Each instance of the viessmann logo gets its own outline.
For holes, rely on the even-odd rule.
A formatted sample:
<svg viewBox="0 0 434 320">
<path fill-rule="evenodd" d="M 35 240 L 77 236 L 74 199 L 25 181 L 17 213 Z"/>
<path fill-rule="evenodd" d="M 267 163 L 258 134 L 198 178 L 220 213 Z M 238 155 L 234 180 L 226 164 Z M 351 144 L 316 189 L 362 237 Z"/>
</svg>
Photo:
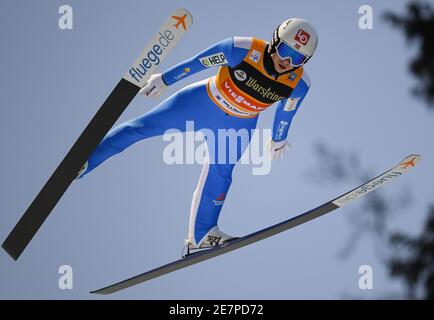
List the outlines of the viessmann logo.
<svg viewBox="0 0 434 320">
<path fill-rule="evenodd" d="M 160 57 L 164 52 L 176 38 L 175 30 L 168 29 L 159 32 L 159 36 L 156 42 L 151 45 L 151 49 L 147 52 L 138 65 L 134 65 L 130 68 L 129 73 L 132 78 L 137 82 L 140 83 L 141 80 L 153 66 L 158 66 L 161 61 Z M 186 31 L 186 20 L 187 14 L 181 16 L 172 16 L 176 23 L 171 25 L 177 29 L 182 28 Z"/>
</svg>

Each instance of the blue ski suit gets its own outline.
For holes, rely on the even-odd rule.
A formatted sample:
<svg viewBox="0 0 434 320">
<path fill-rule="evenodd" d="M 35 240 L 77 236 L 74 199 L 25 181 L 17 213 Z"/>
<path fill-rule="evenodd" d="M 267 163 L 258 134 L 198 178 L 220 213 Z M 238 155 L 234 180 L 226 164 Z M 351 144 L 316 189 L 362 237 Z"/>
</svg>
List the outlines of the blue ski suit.
<svg viewBox="0 0 434 320">
<path fill-rule="evenodd" d="M 209 129 L 217 135 L 217 131 L 223 129 L 247 129 L 251 139 L 251 132 L 255 129 L 259 112 L 276 103 L 276 108 L 272 134 L 272 139 L 277 142 L 286 139 L 292 119 L 299 108 L 310 87 L 310 81 L 302 66 L 287 74 L 277 75 L 270 74 L 268 49 L 269 45 L 266 41 L 250 37 L 232 37 L 219 42 L 187 60 L 162 73 L 163 81 L 169 86 L 178 81 L 207 68 L 219 66 L 219 70 L 215 76 L 189 85 L 174 94 L 146 113 L 114 128 L 107 134 L 88 159 L 88 166 L 81 176 L 83 177 L 109 158 L 121 152 L 133 144 L 144 139 L 164 134 L 166 130 L 175 129 L 186 132 L 186 121 L 194 121 L 194 130 Z M 247 146 L 236 139 L 236 161 L 211 161 L 218 158 L 219 148 L 218 139 L 211 144 L 207 142 L 209 155 L 204 164 L 199 181 L 192 200 L 188 240 L 198 247 L 208 231 L 217 225 L 218 218 L 232 181 L 232 170 Z M 230 143 L 225 146 L 226 150 L 231 147 Z"/>
</svg>

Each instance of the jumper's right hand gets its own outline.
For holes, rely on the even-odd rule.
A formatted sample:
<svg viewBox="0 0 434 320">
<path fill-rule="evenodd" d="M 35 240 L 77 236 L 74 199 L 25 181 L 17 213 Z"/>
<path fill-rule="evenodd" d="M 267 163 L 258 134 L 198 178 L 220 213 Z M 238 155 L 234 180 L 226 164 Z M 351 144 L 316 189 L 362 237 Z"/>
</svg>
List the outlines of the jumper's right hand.
<svg viewBox="0 0 434 320">
<path fill-rule="evenodd" d="M 270 139 L 267 145 L 268 149 L 269 150 L 271 159 L 274 161 L 282 158 L 284 153 L 286 149 L 290 149 L 291 145 L 285 140 L 284 140 L 277 142 L 273 141 L 275 140 Z"/>
<path fill-rule="evenodd" d="M 143 94 L 146 97 L 151 97 L 156 98 L 162 94 L 168 86 L 165 84 L 161 73 L 158 74 L 153 74 L 150 78 L 145 84 L 145 85 L 139 92 L 139 94 Z"/>
</svg>

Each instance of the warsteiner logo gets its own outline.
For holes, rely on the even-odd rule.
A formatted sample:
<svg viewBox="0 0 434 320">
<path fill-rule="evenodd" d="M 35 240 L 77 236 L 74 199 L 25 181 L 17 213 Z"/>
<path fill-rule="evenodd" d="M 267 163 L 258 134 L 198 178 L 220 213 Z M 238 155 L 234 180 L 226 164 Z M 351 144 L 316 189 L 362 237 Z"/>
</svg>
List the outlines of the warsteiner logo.
<svg viewBox="0 0 434 320">
<path fill-rule="evenodd" d="M 252 89 L 258 93 L 263 97 L 271 100 L 275 102 L 283 99 L 286 97 L 278 95 L 277 92 L 273 91 L 271 87 L 264 87 L 259 84 L 257 80 L 250 76 L 246 83 L 246 86 Z"/>
</svg>

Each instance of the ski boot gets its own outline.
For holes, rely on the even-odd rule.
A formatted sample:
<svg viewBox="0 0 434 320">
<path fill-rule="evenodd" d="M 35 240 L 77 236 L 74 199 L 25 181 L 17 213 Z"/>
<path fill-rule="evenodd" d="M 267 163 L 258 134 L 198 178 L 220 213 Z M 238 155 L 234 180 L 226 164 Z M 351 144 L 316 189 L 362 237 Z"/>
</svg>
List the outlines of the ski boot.
<svg viewBox="0 0 434 320">
<path fill-rule="evenodd" d="M 193 254 L 215 247 L 221 246 L 226 244 L 234 240 L 239 239 L 239 237 L 234 237 L 224 233 L 216 226 L 215 226 L 204 236 L 198 245 L 196 245 L 189 239 L 185 239 L 185 246 L 182 257 L 184 258 Z"/>
</svg>

